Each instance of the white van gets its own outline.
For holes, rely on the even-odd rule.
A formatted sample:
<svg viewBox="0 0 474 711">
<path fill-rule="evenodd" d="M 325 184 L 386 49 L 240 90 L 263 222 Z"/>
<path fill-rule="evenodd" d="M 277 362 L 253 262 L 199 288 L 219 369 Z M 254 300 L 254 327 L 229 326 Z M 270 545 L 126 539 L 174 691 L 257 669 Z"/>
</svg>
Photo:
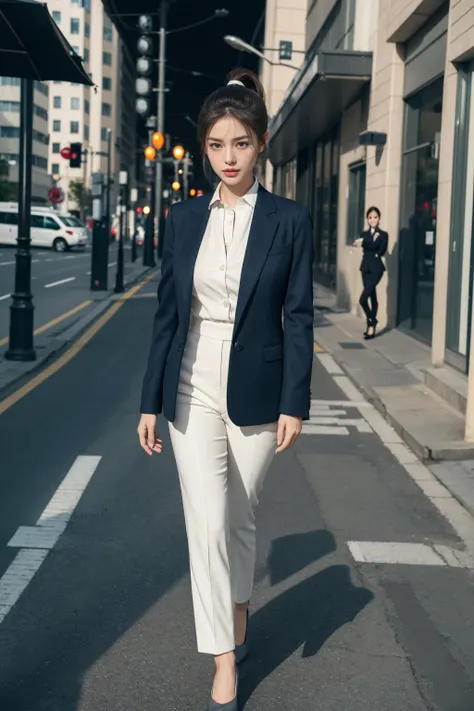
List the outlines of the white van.
<svg viewBox="0 0 474 711">
<path fill-rule="evenodd" d="M 32 206 L 30 230 L 31 245 L 35 247 L 47 247 L 59 252 L 63 252 L 75 247 L 84 247 L 88 240 L 88 231 L 77 218 L 71 215 L 60 215 L 48 207 Z M 0 202 L 0 245 L 16 245 L 18 229 L 18 204 L 10 202 Z"/>
</svg>

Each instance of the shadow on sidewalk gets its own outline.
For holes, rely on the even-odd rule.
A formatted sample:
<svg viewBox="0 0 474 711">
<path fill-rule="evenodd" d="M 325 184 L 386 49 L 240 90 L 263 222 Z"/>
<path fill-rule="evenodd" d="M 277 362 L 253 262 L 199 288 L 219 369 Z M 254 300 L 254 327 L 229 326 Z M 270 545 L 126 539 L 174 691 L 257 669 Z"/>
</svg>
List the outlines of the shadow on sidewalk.
<svg viewBox="0 0 474 711">
<path fill-rule="evenodd" d="M 302 646 L 302 658 L 315 656 L 337 630 L 357 616 L 374 597 L 369 589 L 354 586 L 351 580 L 349 565 L 332 565 L 301 582 L 275 598 L 251 617 L 250 636 L 252 641 L 251 656 L 248 663 L 243 665 L 241 669 L 239 699 L 243 707 L 261 683 Z M 306 535 L 306 550 L 300 548 L 301 536 L 293 536 L 277 540 L 270 556 L 270 573 L 272 582 L 280 582 L 284 577 L 297 571 L 297 565 L 290 565 L 286 557 L 292 551 L 294 559 L 304 565 L 314 561 L 335 549 L 335 540 L 329 532 L 319 531 Z M 310 561 L 308 554 L 311 544 L 313 554 Z"/>
</svg>

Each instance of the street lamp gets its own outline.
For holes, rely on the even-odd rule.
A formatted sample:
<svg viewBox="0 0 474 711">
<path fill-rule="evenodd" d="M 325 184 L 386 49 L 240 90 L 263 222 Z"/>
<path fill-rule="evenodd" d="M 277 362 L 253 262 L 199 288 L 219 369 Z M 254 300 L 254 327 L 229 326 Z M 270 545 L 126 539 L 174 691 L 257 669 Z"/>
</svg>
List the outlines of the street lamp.
<svg viewBox="0 0 474 711">
<path fill-rule="evenodd" d="M 298 70 L 301 68 L 294 65 L 281 62 L 273 62 L 262 52 L 235 35 L 225 35 L 223 39 L 228 45 L 237 50 L 246 52 L 255 55 L 274 66 L 282 66 Z"/>
</svg>

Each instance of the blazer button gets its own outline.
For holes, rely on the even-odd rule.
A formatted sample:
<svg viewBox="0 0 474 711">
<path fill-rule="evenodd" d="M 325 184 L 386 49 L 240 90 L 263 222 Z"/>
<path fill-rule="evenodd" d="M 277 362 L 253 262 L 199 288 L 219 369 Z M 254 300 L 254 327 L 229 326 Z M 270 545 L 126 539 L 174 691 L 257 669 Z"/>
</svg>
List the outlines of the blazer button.
<svg viewBox="0 0 474 711">
<path fill-rule="evenodd" d="M 238 341 L 234 343 L 234 346 L 235 350 L 239 351 L 243 350 L 243 346 Z"/>
</svg>

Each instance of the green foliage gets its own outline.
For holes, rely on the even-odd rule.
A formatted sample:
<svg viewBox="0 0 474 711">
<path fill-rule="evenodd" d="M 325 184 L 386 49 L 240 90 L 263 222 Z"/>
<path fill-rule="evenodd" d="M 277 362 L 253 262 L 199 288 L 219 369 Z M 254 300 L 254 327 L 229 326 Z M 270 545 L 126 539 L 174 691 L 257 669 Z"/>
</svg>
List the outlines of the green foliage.
<svg viewBox="0 0 474 711">
<path fill-rule="evenodd" d="M 8 180 L 9 171 L 8 164 L 4 159 L 0 159 L 0 201 L 18 201 L 18 183 L 13 183 Z"/>
<path fill-rule="evenodd" d="M 91 192 L 84 184 L 82 180 L 74 180 L 69 183 L 69 196 L 76 204 L 78 209 L 82 211 L 90 211 L 92 206 L 92 197 Z"/>
</svg>

